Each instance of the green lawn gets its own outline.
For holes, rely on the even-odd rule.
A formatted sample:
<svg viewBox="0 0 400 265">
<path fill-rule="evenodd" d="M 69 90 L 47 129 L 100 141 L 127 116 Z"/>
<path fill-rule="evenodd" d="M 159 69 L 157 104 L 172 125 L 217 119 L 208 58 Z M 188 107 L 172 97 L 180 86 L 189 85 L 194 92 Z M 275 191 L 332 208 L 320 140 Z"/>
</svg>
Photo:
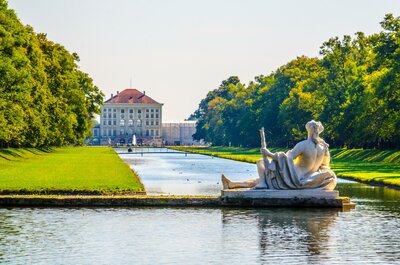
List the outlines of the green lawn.
<svg viewBox="0 0 400 265">
<path fill-rule="evenodd" d="M 144 191 L 144 187 L 135 173 L 119 157 L 112 148 L 100 147 L 68 147 L 64 148 L 54 148 L 49 151 L 43 150 L 23 148 L 15 149 L 0 149 L 0 192 L 5 193 L 9 192 L 22 193 L 82 193 L 105 194 L 114 194 Z"/>
<path fill-rule="evenodd" d="M 353 149 L 349 150 L 345 149 L 331 149 L 332 160 L 331 167 L 334 170 L 338 177 L 344 177 L 353 179 L 359 181 L 375 184 L 385 184 L 400 187 L 400 151 L 390 150 L 371 150 Z M 258 148 L 248 149 L 250 148 L 224 147 L 208 147 L 204 148 L 194 147 L 172 147 L 178 150 L 216 156 L 229 159 L 253 163 L 262 157 L 261 156 Z M 272 152 L 281 151 L 285 151 L 284 149 L 270 148 Z"/>
</svg>

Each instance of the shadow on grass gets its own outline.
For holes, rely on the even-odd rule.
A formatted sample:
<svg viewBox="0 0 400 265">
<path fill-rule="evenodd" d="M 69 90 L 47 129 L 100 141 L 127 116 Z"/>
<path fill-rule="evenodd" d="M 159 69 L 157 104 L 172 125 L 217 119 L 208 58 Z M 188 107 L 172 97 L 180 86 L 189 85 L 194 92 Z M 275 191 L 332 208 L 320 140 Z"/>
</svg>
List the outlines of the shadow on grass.
<svg viewBox="0 0 400 265">
<path fill-rule="evenodd" d="M 392 150 L 375 150 L 371 149 L 367 150 L 359 149 L 332 149 L 331 152 L 332 158 L 345 161 L 346 160 L 358 161 L 379 162 L 389 163 L 396 164 L 400 164 L 400 151 Z"/>
<path fill-rule="evenodd" d="M 0 149 L 0 156 L 7 160 L 13 160 L 9 157 L 19 158 L 22 158 L 22 156 L 14 149 Z"/>
<path fill-rule="evenodd" d="M 29 156 L 32 157 L 32 155 L 37 156 L 37 155 L 41 155 L 53 152 L 54 148 L 2 148 L 4 149 L 0 149 L 0 158 L 2 158 L 9 161 L 14 160 L 21 159 L 25 159 L 29 157 Z"/>
<path fill-rule="evenodd" d="M 400 166 L 381 163 L 353 162 L 344 162 L 338 161 L 334 163 L 332 163 L 332 167 L 334 171 L 339 173 L 342 172 L 365 173 L 372 172 L 391 174 L 396 173 L 398 173 L 400 177 Z"/>
</svg>

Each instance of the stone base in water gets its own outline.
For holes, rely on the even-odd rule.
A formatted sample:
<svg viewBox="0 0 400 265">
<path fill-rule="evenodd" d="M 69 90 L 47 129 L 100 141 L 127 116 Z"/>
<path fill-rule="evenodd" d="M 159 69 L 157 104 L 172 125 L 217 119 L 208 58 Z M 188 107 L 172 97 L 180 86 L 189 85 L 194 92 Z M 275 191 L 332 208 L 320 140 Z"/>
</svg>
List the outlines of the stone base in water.
<svg viewBox="0 0 400 265">
<path fill-rule="evenodd" d="M 280 190 L 258 189 L 254 189 L 243 188 L 239 189 L 227 189 L 221 191 L 221 196 L 225 197 L 229 197 L 251 198 L 289 198 L 291 199 L 296 198 L 315 198 L 334 199 L 339 198 L 339 192 L 335 190 L 330 191 L 324 190 L 312 189 L 290 190 Z"/>
<path fill-rule="evenodd" d="M 344 210 L 354 208 L 355 203 L 351 203 L 349 198 L 340 197 L 338 198 L 316 198 L 312 197 L 306 198 L 252 198 L 240 196 L 174 196 L 142 196 L 138 195 L 134 196 L 79 196 L 73 195 L 69 196 L 49 195 L 0 195 L 0 208 L 5 207 L 144 207 L 213 207 L 217 208 L 222 207 L 320 207 L 341 208 Z"/>
<path fill-rule="evenodd" d="M 335 190 L 330 191 L 310 189 L 298 190 L 273 190 L 251 189 L 230 189 L 228 190 L 221 190 L 221 196 L 222 204 L 225 206 L 252 207 L 330 207 L 351 209 L 355 207 L 355 204 L 351 202 L 349 198 L 345 197 L 339 197 L 339 192 Z"/>
</svg>

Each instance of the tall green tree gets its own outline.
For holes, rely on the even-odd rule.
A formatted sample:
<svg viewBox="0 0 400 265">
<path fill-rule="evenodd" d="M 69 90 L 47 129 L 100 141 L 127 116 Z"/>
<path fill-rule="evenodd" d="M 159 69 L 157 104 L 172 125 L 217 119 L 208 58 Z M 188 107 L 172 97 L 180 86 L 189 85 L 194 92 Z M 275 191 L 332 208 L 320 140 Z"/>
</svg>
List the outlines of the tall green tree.
<svg viewBox="0 0 400 265">
<path fill-rule="evenodd" d="M 100 111 L 99 106 L 102 102 L 104 96 L 94 84 L 92 79 L 85 73 L 79 70 L 77 63 L 80 58 L 75 54 L 69 53 L 62 45 L 51 42 L 47 39 L 45 34 L 36 34 L 31 26 L 23 26 L 13 11 L 9 9 L 5 0 L 0 0 L 0 127 L 0 146 L 31 146 L 35 147 L 55 145 L 82 144 L 85 137 L 90 134 L 91 120 L 94 114 Z"/>
<path fill-rule="evenodd" d="M 372 69 L 374 70 L 368 78 L 369 90 L 368 90 L 370 102 L 375 107 L 366 109 L 366 118 L 371 121 L 366 129 L 376 132 L 374 139 L 377 143 L 378 147 L 388 148 L 394 146 L 400 148 L 399 140 L 394 143 L 393 139 L 400 139 L 400 47 L 400 17 L 395 18 L 392 14 L 387 14 L 381 24 L 383 31 L 371 37 L 371 41 L 373 45 L 373 49 L 376 54 L 376 59 Z"/>
</svg>

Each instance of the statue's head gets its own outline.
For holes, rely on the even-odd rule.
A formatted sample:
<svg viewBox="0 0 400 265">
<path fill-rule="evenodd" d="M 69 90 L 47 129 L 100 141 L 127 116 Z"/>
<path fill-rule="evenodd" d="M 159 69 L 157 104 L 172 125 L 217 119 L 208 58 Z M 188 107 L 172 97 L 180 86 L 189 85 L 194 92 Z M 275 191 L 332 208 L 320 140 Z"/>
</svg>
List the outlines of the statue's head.
<svg viewBox="0 0 400 265">
<path fill-rule="evenodd" d="M 321 144 L 328 150 L 329 145 L 322 139 L 319 136 L 319 135 L 324 129 L 322 123 L 317 121 L 312 120 L 308 122 L 307 122 L 306 126 L 305 126 L 308 133 L 308 137 L 317 145 L 317 144 Z"/>
<path fill-rule="evenodd" d="M 306 129 L 309 134 L 313 134 L 315 136 L 313 137 L 318 137 L 318 136 L 324 129 L 322 123 L 317 121 L 312 120 L 308 122 L 307 123 L 305 126 Z"/>
</svg>

